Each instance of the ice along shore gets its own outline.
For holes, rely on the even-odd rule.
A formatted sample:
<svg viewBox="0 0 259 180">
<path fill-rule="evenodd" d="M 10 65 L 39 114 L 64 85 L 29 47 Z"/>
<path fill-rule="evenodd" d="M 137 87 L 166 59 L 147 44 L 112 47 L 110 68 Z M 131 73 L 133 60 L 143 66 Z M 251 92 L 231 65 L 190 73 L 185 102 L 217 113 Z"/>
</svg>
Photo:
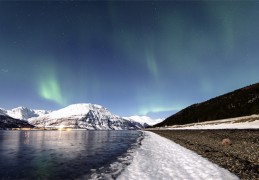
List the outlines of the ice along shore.
<svg viewBox="0 0 259 180">
<path fill-rule="evenodd" d="M 173 141 L 178 144 L 191 150 L 208 159 L 212 162 L 228 170 L 236 175 L 241 179 L 247 179 L 254 180 L 259 179 L 259 150 L 259 133 L 258 129 L 222 129 L 206 130 L 202 129 L 198 130 L 178 130 L 173 130 L 154 130 L 154 132 Z M 227 138 L 231 140 L 231 145 L 222 145 L 222 140 Z"/>
<path fill-rule="evenodd" d="M 135 151 L 134 158 L 132 162 L 117 179 L 121 180 L 132 179 L 130 180 L 139 179 L 143 179 L 147 180 L 156 179 L 191 179 L 195 180 L 208 179 L 213 179 L 224 180 L 222 179 L 235 180 L 239 178 L 227 170 L 226 170 L 211 162 L 192 151 L 185 148 L 166 138 L 160 136 L 152 132 L 145 131 L 145 137 L 142 142 L 142 145 Z"/>
</svg>

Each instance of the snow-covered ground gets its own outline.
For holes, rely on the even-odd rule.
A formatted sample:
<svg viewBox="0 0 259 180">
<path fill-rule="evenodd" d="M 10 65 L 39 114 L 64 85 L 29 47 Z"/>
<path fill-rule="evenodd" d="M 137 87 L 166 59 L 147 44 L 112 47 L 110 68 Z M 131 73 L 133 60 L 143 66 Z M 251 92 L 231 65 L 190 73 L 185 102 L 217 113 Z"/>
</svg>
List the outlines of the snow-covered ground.
<svg viewBox="0 0 259 180">
<path fill-rule="evenodd" d="M 191 151 L 177 144 L 172 141 L 151 132 L 145 132 L 145 137 L 142 142 L 142 145 L 136 151 L 132 162 L 118 178 L 120 180 L 140 180 L 138 179 L 153 180 L 167 179 L 182 180 L 184 179 L 189 180 L 203 180 L 201 179 L 208 180 L 219 180 L 223 179 L 234 180 L 239 178 L 225 169 L 221 168 L 217 165 L 212 163 L 206 159 Z"/>
<path fill-rule="evenodd" d="M 259 120 L 257 120 L 252 122 L 238 123 L 231 123 L 217 124 L 211 125 L 207 124 L 203 125 L 201 124 L 188 127 L 171 128 L 174 129 L 259 129 Z M 168 129 L 170 129 L 169 127 Z"/>
<path fill-rule="evenodd" d="M 198 123 L 194 123 L 183 125 L 178 125 L 160 128 L 161 129 L 259 129 L 259 115 L 253 115 L 249 116 L 246 116 L 234 118 L 225 119 L 214 121 L 209 121 Z"/>
</svg>

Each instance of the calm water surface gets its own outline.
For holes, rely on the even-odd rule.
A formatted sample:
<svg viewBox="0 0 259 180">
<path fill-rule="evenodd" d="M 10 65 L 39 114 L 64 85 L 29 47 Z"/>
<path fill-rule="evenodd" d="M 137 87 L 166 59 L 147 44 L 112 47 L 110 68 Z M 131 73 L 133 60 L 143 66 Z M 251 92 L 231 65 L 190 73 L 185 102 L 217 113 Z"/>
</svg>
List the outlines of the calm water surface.
<svg viewBox="0 0 259 180">
<path fill-rule="evenodd" d="M 140 138 L 142 133 L 138 131 L 0 131 L 0 179 L 72 179 L 88 179 L 93 173 L 97 174 L 101 174 L 105 171 L 110 172 L 116 177 L 116 173 L 112 172 L 109 168 L 112 163 L 118 164 L 118 157 L 124 157 L 127 152 L 130 149 L 137 146 L 137 141 Z M 120 172 L 115 167 L 114 171 Z"/>
</svg>

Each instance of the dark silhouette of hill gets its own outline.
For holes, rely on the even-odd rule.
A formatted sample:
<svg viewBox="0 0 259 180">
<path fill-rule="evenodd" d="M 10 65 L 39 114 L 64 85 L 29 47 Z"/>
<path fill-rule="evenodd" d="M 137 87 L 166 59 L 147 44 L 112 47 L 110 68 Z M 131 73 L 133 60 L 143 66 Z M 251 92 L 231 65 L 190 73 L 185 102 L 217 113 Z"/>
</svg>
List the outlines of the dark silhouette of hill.
<svg viewBox="0 0 259 180">
<path fill-rule="evenodd" d="M 259 83 L 258 83 L 234 91 L 214 98 L 204 102 L 192 105 L 165 119 L 163 122 L 159 123 L 154 127 L 157 127 L 175 125 L 179 125 L 191 123 L 207 121 L 223 119 L 243 116 L 255 114 L 259 114 Z"/>
<path fill-rule="evenodd" d="M 28 122 L 21 120 L 15 119 L 5 115 L 0 115 L 0 129 L 15 128 L 33 128 L 34 126 L 29 124 Z"/>
</svg>

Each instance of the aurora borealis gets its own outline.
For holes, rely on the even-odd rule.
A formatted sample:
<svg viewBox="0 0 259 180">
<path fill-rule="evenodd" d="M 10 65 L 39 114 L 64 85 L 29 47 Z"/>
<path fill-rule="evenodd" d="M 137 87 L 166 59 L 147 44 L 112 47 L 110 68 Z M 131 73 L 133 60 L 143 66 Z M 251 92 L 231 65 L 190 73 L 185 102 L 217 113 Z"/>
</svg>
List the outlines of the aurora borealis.
<svg viewBox="0 0 259 180">
<path fill-rule="evenodd" d="M 121 116 L 138 115 L 148 115 L 152 117 L 162 117 L 170 115 L 189 105 L 203 101 L 228 92 L 238 88 L 258 82 L 259 78 L 259 2 L 253 1 L 194 1 L 137 2 L 107 1 L 98 2 L 74 1 L 51 2 L 47 1 L 36 1 L 16 2 L 0 1 L 0 79 L 1 83 L 0 108 L 13 108 L 19 106 L 24 106 L 34 109 L 58 109 L 74 103 L 93 103 L 105 106 L 112 112 Z"/>
</svg>

